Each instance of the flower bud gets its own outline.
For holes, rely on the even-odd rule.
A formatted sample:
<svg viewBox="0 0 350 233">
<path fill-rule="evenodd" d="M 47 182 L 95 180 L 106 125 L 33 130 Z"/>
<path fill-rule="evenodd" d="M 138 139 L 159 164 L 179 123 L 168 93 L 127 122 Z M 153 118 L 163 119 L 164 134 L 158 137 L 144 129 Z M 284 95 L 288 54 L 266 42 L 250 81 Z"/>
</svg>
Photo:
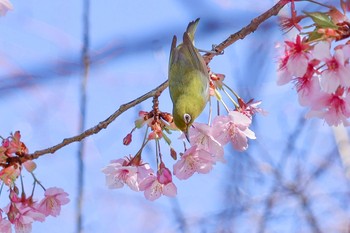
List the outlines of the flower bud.
<svg viewBox="0 0 350 233">
<path fill-rule="evenodd" d="M 123 140 L 123 144 L 125 145 L 129 145 L 131 143 L 132 139 L 132 134 L 130 133 L 126 135 Z"/>
</svg>

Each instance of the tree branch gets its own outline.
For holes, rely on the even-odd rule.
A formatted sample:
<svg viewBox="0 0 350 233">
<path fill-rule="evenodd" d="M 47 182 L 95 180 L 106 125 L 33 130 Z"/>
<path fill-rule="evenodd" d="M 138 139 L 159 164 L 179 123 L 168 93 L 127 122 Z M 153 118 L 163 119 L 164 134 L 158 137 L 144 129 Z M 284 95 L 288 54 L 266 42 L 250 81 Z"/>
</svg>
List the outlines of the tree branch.
<svg viewBox="0 0 350 233">
<path fill-rule="evenodd" d="M 239 39 L 243 39 L 248 35 L 256 30 L 259 26 L 262 23 L 271 17 L 278 14 L 281 9 L 288 3 L 291 1 L 289 0 L 281 0 L 274 5 L 274 6 L 264 13 L 257 17 L 252 20 L 248 25 L 244 27 L 239 31 L 231 35 L 225 40 L 218 45 L 216 45 L 213 49 L 213 51 L 220 53 L 221 53 L 228 47 Z M 206 64 L 209 64 L 212 59 L 216 54 L 214 53 L 207 53 L 203 55 L 204 61 L 205 59 Z"/>
<path fill-rule="evenodd" d="M 118 110 L 106 119 L 95 126 L 87 130 L 76 136 L 64 139 L 61 143 L 46 149 L 36 151 L 21 158 L 21 162 L 36 159 L 41 156 L 45 154 L 54 153 L 61 148 L 74 142 L 80 141 L 87 137 L 97 133 L 103 129 L 104 129 L 119 116 L 124 112 L 142 102 L 152 97 L 158 93 L 164 91 L 168 86 L 168 82 L 167 80 L 154 89 L 132 101 L 128 103 L 121 105 Z M 248 25 L 244 27 L 239 31 L 231 35 L 225 40 L 214 48 L 213 49 L 219 53 L 239 39 L 243 39 L 248 35 L 256 30 L 259 26 L 262 23 L 272 16 L 277 15 L 280 10 L 290 1 L 288 0 L 281 0 L 270 9 L 261 15 L 253 19 Z M 202 56 L 208 65 L 215 55 L 216 54 L 211 53 L 207 53 Z"/>
<path fill-rule="evenodd" d="M 61 143 L 46 149 L 36 151 L 33 153 L 27 155 L 20 160 L 23 162 L 27 160 L 31 160 L 36 159 L 42 155 L 51 153 L 54 153 L 61 148 L 71 143 L 80 141 L 87 137 L 97 133 L 106 128 L 111 123 L 120 115 L 129 109 L 146 100 L 152 97 L 158 93 L 164 91 L 168 86 L 168 82 L 167 80 L 154 89 L 132 101 L 128 103 L 121 105 L 113 114 L 103 121 L 102 121 L 95 126 L 86 130 L 80 134 L 76 136 L 64 139 Z"/>
</svg>

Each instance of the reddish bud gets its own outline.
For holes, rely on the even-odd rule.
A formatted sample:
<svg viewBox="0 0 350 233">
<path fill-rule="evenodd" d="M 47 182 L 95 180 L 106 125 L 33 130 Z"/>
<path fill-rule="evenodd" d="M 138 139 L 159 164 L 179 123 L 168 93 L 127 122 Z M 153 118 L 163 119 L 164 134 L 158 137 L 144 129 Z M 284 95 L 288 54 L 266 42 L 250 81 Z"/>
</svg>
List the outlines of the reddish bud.
<svg viewBox="0 0 350 233">
<path fill-rule="evenodd" d="M 166 167 L 165 166 L 163 162 L 161 162 L 159 169 L 157 173 L 157 176 L 158 182 L 165 185 L 171 182 L 172 182 L 172 176 L 170 170 Z"/>
<path fill-rule="evenodd" d="M 170 153 L 171 157 L 175 160 L 177 160 L 177 152 L 172 148 L 170 148 Z"/>
<path fill-rule="evenodd" d="M 132 134 L 130 133 L 126 135 L 123 140 L 123 144 L 125 145 L 129 145 L 131 143 L 132 139 Z"/>
<path fill-rule="evenodd" d="M 9 139 L 4 139 L 2 142 L 2 146 L 6 148 L 9 147 L 10 144 Z"/>
</svg>

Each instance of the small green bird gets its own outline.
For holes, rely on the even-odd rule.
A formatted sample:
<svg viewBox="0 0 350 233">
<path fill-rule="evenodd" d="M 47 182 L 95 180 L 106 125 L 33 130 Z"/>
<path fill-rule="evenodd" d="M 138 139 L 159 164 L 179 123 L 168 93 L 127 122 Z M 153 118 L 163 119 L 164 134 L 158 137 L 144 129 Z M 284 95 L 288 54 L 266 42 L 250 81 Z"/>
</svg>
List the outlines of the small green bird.
<svg viewBox="0 0 350 233">
<path fill-rule="evenodd" d="M 176 46 L 177 39 L 176 36 L 173 37 L 170 54 L 169 65 L 169 71 L 168 75 L 169 81 L 169 88 L 171 99 L 173 103 L 173 117 L 175 125 L 183 132 L 188 140 L 188 132 L 189 128 L 197 117 L 198 117 L 205 107 L 209 97 L 209 76 L 207 67 L 202 57 L 194 46 L 194 36 L 199 19 L 199 18 L 194 21 L 190 22 L 186 31 L 183 35 L 183 43 Z"/>
</svg>

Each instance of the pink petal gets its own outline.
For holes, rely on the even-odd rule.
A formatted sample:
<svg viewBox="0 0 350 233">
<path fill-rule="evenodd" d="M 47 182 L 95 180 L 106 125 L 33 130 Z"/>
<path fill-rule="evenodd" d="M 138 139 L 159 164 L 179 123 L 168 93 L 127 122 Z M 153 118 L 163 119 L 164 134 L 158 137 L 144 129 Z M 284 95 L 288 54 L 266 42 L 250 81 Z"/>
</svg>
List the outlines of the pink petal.
<svg viewBox="0 0 350 233">
<path fill-rule="evenodd" d="M 23 164 L 23 165 L 26 169 L 28 172 L 33 172 L 36 168 L 37 167 L 35 162 L 31 160 L 29 160 L 24 163 Z"/>
<path fill-rule="evenodd" d="M 170 182 L 172 183 L 169 183 L 163 187 L 163 194 L 169 197 L 175 197 L 177 193 L 177 188 L 174 183 Z"/>
<path fill-rule="evenodd" d="M 173 166 L 173 170 L 174 174 L 178 179 L 182 180 L 187 179 L 193 175 L 195 171 L 195 167 L 188 164 L 186 160 L 187 159 L 181 158 L 181 160 L 177 161 Z"/>
<path fill-rule="evenodd" d="M 297 54 L 289 58 L 287 65 L 288 72 L 297 77 L 301 77 L 306 73 L 309 61 L 309 60 L 303 53 L 301 54 Z"/>
<path fill-rule="evenodd" d="M 314 46 L 313 53 L 313 57 L 316 59 L 323 61 L 330 59 L 332 59 L 332 57 L 330 53 L 330 44 L 327 42 L 323 42 L 323 41 L 318 43 Z"/>
<path fill-rule="evenodd" d="M 155 180 L 149 188 L 145 190 L 144 195 L 148 200 L 153 201 L 157 199 L 161 196 L 162 190 L 161 184 L 156 180 Z"/>
</svg>

